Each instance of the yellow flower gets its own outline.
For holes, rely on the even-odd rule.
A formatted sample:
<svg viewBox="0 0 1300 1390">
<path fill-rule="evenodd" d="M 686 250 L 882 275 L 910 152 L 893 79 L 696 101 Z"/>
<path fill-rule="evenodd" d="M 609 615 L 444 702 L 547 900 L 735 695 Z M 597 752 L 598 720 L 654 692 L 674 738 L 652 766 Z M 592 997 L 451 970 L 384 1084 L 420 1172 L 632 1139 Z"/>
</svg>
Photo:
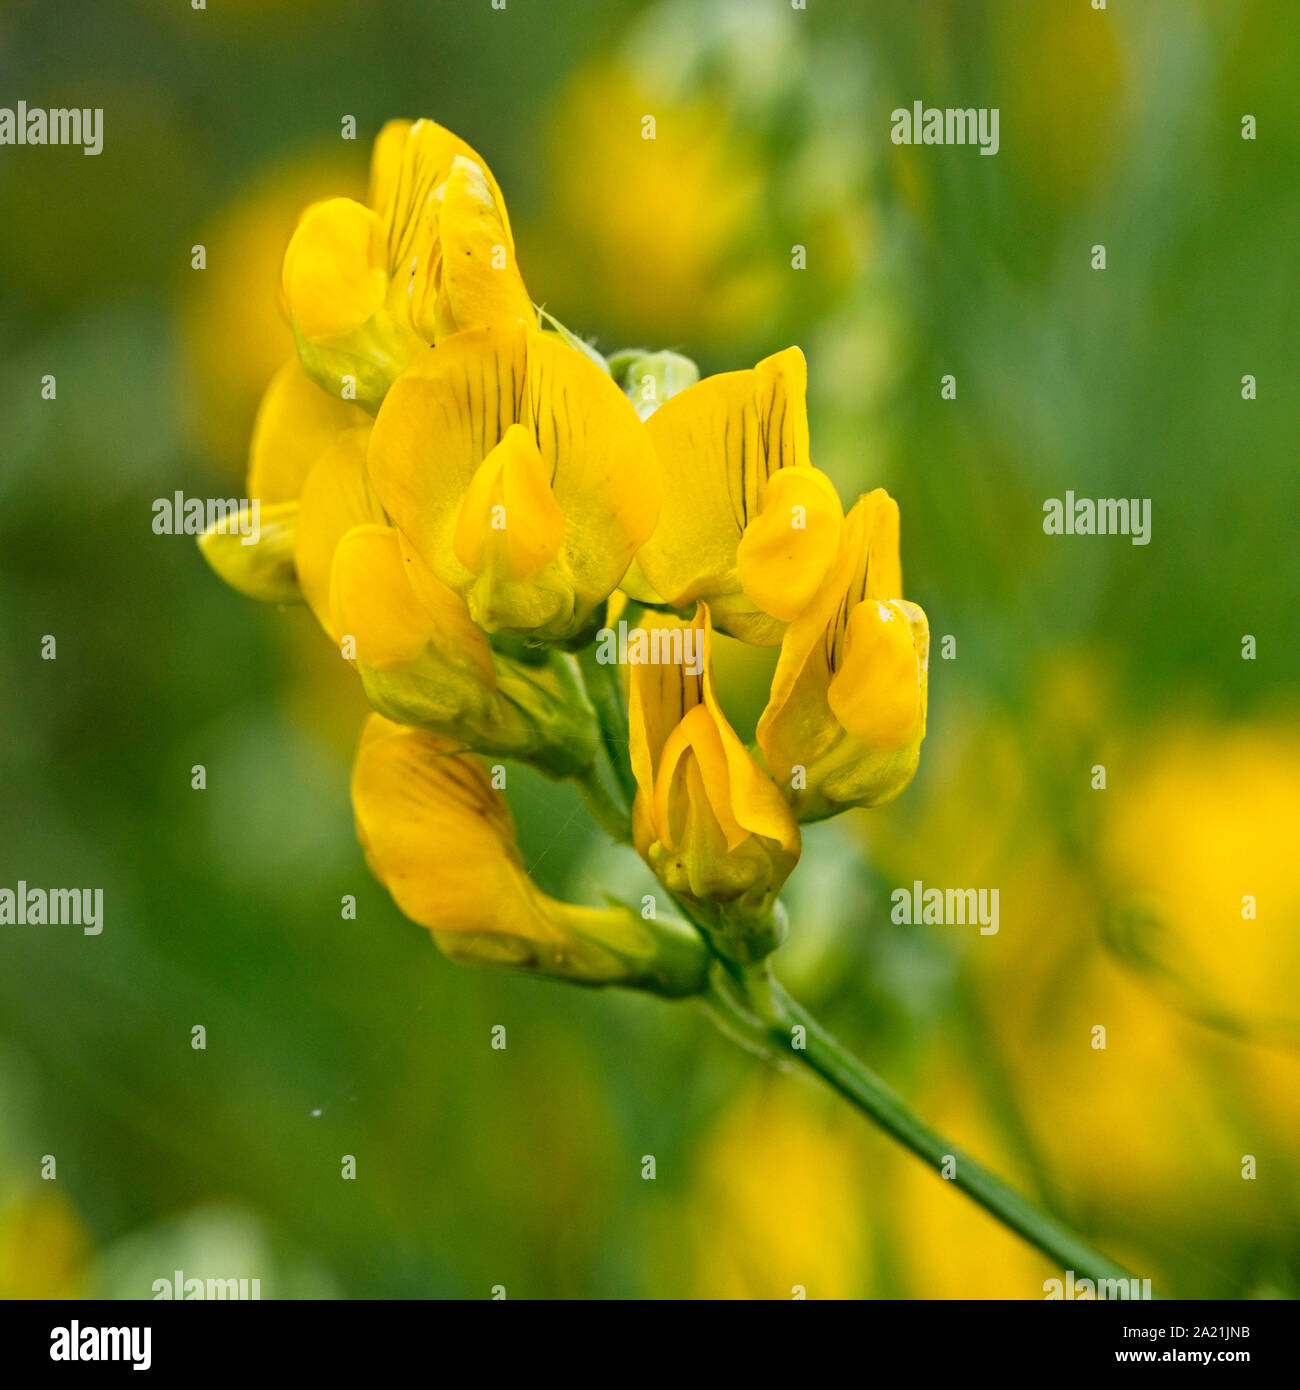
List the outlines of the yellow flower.
<svg viewBox="0 0 1300 1390">
<path fill-rule="evenodd" d="M 421 727 L 475 751 L 527 761 L 553 776 L 581 776 L 595 758 L 595 730 L 586 706 L 562 681 L 552 665 L 527 666 L 492 651 L 486 634 L 474 623 L 462 599 L 444 586 L 402 542 L 396 530 L 384 524 L 360 524 L 347 531 L 332 547 L 327 622 L 334 636 L 348 644 L 371 706 L 389 718 Z"/>
<path fill-rule="evenodd" d="M 654 451 L 634 408 L 614 382 L 592 360 L 555 338 L 517 324 L 458 334 L 420 355 L 393 385 L 375 424 L 369 459 L 370 478 L 388 513 L 412 548 L 444 584 L 464 597 L 476 622 L 489 631 L 565 641 L 581 631 L 595 609 L 618 585 L 659 515 L 660 487 Z"/>
<path fill-rule="evenodd" d="M 259 505 L 256 542 L 248 545 L 237 531 L 214 527 L 199 538 L 200 549 L 214 570 L 232 587 L 249 596 L 271 602 L 295 602 L 304 597 L 300 588 L 298 567 L 300 499 L 313 466 L 349 431 L 370 423 L 366 414 L 355 406 L 327 395 L 305 375 L 296 357 L 284 363 L 269 383 L 257 412 L 249 453 L 246 496 Z"/>
<path fill-rule="evenodd" d="M 941 775 L 870 822 L 872 857 L 892 883 L 1000 884 L 1000 930 L 996 935 L 965 937 L 960 948 L 990 1055 L 1004 1072 L 1024 1118 L 1029 1146 L 1059 1191 L 1088 1191 L 1113 1216 L 1110 1254 L 1162 1283 L 1157 1246 L 1206 1212 L 1233 1221 L 1274 1201 L 1300 1155 L 1300 1062 L 1272 1026 L 1294 1016 L 1292 983 L 1300 960 L 1291 924 L 1300 895 L 1292 886 L 1271 933 L 1241 919 L 1241 894 L 1264 882 L 1259 902 L 1288 882 L 1287 838 L 1300 821 L 1300 745 L 1276 726 L 1217 728 L 1201 721 L 1138 727 L 1126 738 L 1111 716 L 1116 704 L 1105 656 L 1091 650 L 1059 653 L 1028 686 L 1024 715 L 948 710 Z M 1109 945 L 1116 917 L 1131 901 L 1150 906 L 1160 927 L 1138 939 L 1151 952 L 1147 966 Z M 1057 779 L 1063 748 L 1070 766 L 1105 763 L 1113 786 L 1099 796 L 1084 778 L 1066 793 Z M 1261 1154 L 1258 1181 L 1241 1181 L 1241 1157 Z M 959 1131 L 979 1157 L 998 1158 L 979 1135 Z M 1130 1261 L 1117 1236 L 1149 1233 Z M 944 1133 L 954 1121 L 940 1105 L 934 1118 Z M 1174 1287 L 1187 1276 L 1171 1265 L 1163 1282 Z M 950 944 L 950 929 L 925 928 Z"/>
<path fill-rule="evenodd" d="M 321 390 L 304 372 L 296 356 L 285 362 L 272 378 L 265 391 L 255 419 L 249 451 L 246 491 L 249 498 L 258 498 L 265 505 L 297 500 L 312 466 L 343 431 L 371 423 L 362 410 Z"/>
<path fill-rule="evenodd" d="M 640 552 L 636 563 L 651 593 L 633 579 L 627 586 L 636 598 L 660 598 L 679 609 L 703 598 L 720 628 L 747 641 L 770 646 L 779 642 L 783 626 L 810 600 L 835 558 L 843 514 L 830 479 L 810 465 L 805 401 L 806 365 L 799 348 L 791 348 L 761 361 L 754 369 L 715 375 L 685 389 L 658 407 L 646 422 L 663 474 L 664 502 L 659 527 Z"/>
<path fill-rule="evenodd" d="M 481 762 L 434 733 L 402 727 L 375 714 L 366 722 L 351 783 L 358 837 L 372 872 L 384 883 L 405 915 L 430 930 L 441 951 L 462 963 L 522 968 L 590 985 L 620 984 L 645 988 L 672 997 L 694 994 L 704 986 L 708 957 L 703 942 L 691 928 L 662 918 L 649 923 L 619 904 L 595 909 L 562 903 L 543 893 L 525 873 L 509 809 Z"/>
<path fill-rule="evenodd" d="M 800 820 L 814 820 L 854 805 L 876 805 L 897 795 L 913 777 L 925 731 L 929 634 L 923 610 L 901 599 L 897 504 L 881 489 L 861 497 L 845 520 L 836 562 L 808 606 L 786 629 L 768 704 L 758 724 L 758 740 L 773 776 L 786 789 Z"/>
<path fill-rule="evenodd" d="M 633 838 L 638 851 L 669 890 L 688 904 L 697 920 L 708 927 L 719 949 L 741 960 L 756 960 L 779 944 L 774 914 L 778 893 L 800 857 L 799 828 L 776 786 L 755 761 L 726 720 L 714 692 L 710 667 L 711 626 L 708 608 L 702 603 L 692 624 L 662 618 L 647 628 L 649 661 L 631 666 L 629 716 L 631 761 L 638 788 L 633 809 Z"/>
<path fill-rule="evenodd" d="M 374 144 L 369 207 L 344 197 L 316 202 L 305 211 L 284 255 L 282 290 L 301 360 L 308 374 L 334 396 L 345 394 L 345 376 L 353 379 L 356 400 L 373 412 L 393 379 L 422 346 L 459 330 L 536 317 L 515 261 L 514 245 L 501 193 L 485 163 L 465 142 L 432 121 L 389 121 Z"/>
<path fill-rule="evenodd" d="M 295 566 L 302 594 L 325 632 L 337 642 L 342 634 L 332 615 L 331 584 L 335 553 L 340 541 L 352 528 L 368 524 L 385 525 L 387 518 L 367 479 L 366 460 L 371 429 L 367 426 L 342 432 L 312 465 L 301 490 L 295 551 Z"/>
</svg>

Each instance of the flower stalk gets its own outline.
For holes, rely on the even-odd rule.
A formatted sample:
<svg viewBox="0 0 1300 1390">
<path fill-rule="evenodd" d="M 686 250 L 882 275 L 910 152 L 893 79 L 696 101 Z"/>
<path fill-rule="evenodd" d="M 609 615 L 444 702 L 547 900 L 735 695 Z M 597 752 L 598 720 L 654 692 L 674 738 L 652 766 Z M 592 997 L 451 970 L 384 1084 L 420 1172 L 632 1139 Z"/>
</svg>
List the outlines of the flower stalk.
<svg viewBox="0 0 1300 1390">
<path fill-rule="evenodd" d="M 626 805 L 629 807 L 637 789 L 629 758 L 629 732 L 628 719 L 618 667 L 598 660 L 595 647 L 587 647 L 576 655 L 587 694 L 596 715 L 607 760 Z"/>
<path fill-rule="evenodd" d="M 737 972 L 720 965 L 713 971 L 704 1001 L 708 1013 L 727 1036 L 783 1068 L 792 1059 L 807 1068 L 897 1142 L 939 1173 L 953 1160 L 952 1184 L 1063 1269 L 1093 1280 L 1130 1280 L 1132 1274 L 1096 1249 L 1060 1220 L 1039 1208 L 1015 1188 L 929 1127 L 888 1085 L 855 1056 L 785 991 L 764 967 Z"/>
</svg>

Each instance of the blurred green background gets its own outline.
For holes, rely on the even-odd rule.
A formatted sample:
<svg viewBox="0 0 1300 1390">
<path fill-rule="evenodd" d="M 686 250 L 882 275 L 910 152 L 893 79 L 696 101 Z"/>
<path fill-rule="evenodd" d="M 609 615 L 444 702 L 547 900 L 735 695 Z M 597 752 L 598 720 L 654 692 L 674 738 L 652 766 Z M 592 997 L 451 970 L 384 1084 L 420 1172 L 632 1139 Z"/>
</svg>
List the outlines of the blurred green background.
<svg viewBox="0 0 1300 1390">
<path fill-rule="evenodd" d="M 1041 1296 L 1048 1265 L 802 1078 L 768 1075 L 687 1007 L 450 966 L 369 877 L 353 836 L 346 781 L 363 701 L 307 613 L 253 606 L 217 582 L 190 539 L 151 533 L 155 497 L 237 495 L 260 390 L 292 346 L 277 305 L 278 263 L 298 210 L 312 198 L 362 188 L 371 138 L 390 116 L 434 116 L 483 152 L 507 196 L 529 290 L 601 347 L 677 346 L 722 371 L 798 342 L 808 356 L 813 456 L 846 496 L 882 484 L 901 502 L 906 586 L 932 622 L 930 730 L 917 780 L 895 805 L 812 829 L 787 899 L 795 929 L 777 964 L 787 984 L 937 1124 L 1171 1294 L 1293 1296 L 1300 1285 L 1300 938 L 1296 491 L 1300 189 L 1300 6 L 1279 0 L 961 0 L 809 0 L 599 0 L 346 4 L 339 0 L 18 3 L 0 10 L 0 90 L 4 104 L 103 106 L 104 151 L 0 148 L 0 882 L 103 887 L 105 930 L 0 926 L 0 1295 L 148 1296 L 160 1276 L 260 1277 L 263 1296 L 762 1296 Z M 573 897 L 641 882 L 639 862 L 603 848 L 571 792 L 519 773 L 510 792 L 529 865 L 548 890 Z M 1000 933 L 891 924 L 888 892 L 913 881 L 1000 889 Z M 1000 108 L 1001 151 L 891 145 L 889 111 L 914 103 Z M 1041 503 L 1064 494 L 1151 498 L 1152 541 L 1043 536 Z M 723 699 L 742 732 L 762 707 L 767 658 L 738 648 L 722 654 Z"/>
</svg>

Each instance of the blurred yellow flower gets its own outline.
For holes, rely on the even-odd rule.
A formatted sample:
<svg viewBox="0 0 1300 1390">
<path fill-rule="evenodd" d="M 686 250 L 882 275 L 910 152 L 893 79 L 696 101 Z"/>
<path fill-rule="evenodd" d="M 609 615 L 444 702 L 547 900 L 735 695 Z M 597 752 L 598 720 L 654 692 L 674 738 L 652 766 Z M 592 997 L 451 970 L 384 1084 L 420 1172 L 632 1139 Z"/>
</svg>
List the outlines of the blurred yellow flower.
<svg viewBox="0 0 1300 1390">
<path fill-rule="evenodd" d="M 1286 1042 L 1296 1015 L 1290 983 L 1300 963 L 1294 923 L 1299 892 L 1287 847 L 1296 827 L 1300 755 L 1294 734 L 1267 722 L 1225 730 L 1203 721 L 1174 722 L 1122 736 L 1105 716 L 1116 692 L 1092 656 L 1055 660 L 1029 692 L 1030 721 L 953 715 L 927 782 L 929 797 L 894 807 L 869 825 L 874 857 L 892 881 L 993 885 L 1001 892 L 1000 932 L 951 943 L 963 953 L 990 1062 L 1005 1072 L 1028 1134 L 1055 1186 L 1074 1202 L 1100 1207 L 1131 1244 L 1148 1230 L 1233 1220 L 1265 1208 L 1300 1158 L 1300 1059 Z M 1112 946 L 1117 919 L 1136 906 L 1147 924 L 1136 942 L 1148 959 Z M 1086 773 L 1096 761 L 1109 767 L 1109 789 L 1093 792 Z M 1252 881 L 1258 890 L 1259 919 L 1240 916 Z M 1259 1160 L 1256 1180 L 1242 1180 L 1242 1159 L 1252 1153 Z"/>
<path fill-rule="evenodd" d="M 20 1194 L 0 1207 L 0 1299 L 58 1299 L 78 1296 L 84 1268 L 91 1248 L 89 1237 L 76 1210 L 51 1184 L 39 1191 Z"/>
<path fill-rule="evenodd" d="M 272 377 L 295 351 L 293 335 L 281 308 L 278 286 L 284 251 L 302 207 L 328 188 L 359 189 L 363 181 L 348 161 L 331 152 L 314 154 L 267 169 L 250 188 L 196 233 L 195 242 L 205 248 L 205 269 L 191 272 L 181 306 L 181 321 L 194 401 L 195 441 L 234 477 L 248 453 L 249 426 Z"/>
<path fill-rule="evenodd" d="M 686 1229 L 694 1233 L 695 1296 L 707 1299 L 841 1299 L 866 1297 L 871 1291 L 873 1213 L 868 1204 L 874 1145 L 852 1115 L 842 1115 L 788 1080 L 774 1078 L 748 1091 L 729 1106 L 705 1141 L 685 1218 Z"/>
<path fill-rule="evenodd" d="M 1300 873 L 1294 847 L 1300 835 L 1300 741 L 1294 721 L 1275 719 L 1224 727 L 1190 719 L 1169 724 L 1133 754 L 1134 774 L 1115 788 L 1100 847 L 1107 882 L 1117 904 L 1134 903 L 1130 963 L 1151 996 L 1180 1013 L 1179 1026 L 1198 1037 L 1208 1066 L 1212 1057 L 1230 1058 L 1238 1100 L 1252 1105 L 1260 1127 L 1247 1133 L 1242 1149 L 1282 1148 L 1274 1157 L 1290 1168 L 1300 1161 L 1300 1005 L 1295 984 L 1300 971 Z M 1265 1162 L 1258 1185 L 1267 1190 L 1278 1175 Z M 1187 1024 L 1184 1019 L 1201 1020 L 1212 1032 Z"/>
<path fill-rule="evenodd" d="M 571 79 L 554 114 L 548 134 L 551 223 L 538 239 L 555 247 L 547 259 L 547 285 L 577 320 L 650 343 L 673 344 L 683 341 L 689 327 L 692 340 L 733 337 L 768 317 L 781 289 L 782 268 L 753 253 L 753 227 L 762 225 L 764 185 L 760 155 L 748 138 L 730 129 L 725 110 L 709 98 L 673 101 L 651 92 L 624 66 L 613 64 L 590 68 Z M 654 118 L 653 139 L 644 121 Z"/>
<path fill-rule="evenodd" d="M 888 1201 L 900 1269 L 908 1296 L 927 1299 L 1043 1299 L 1043 1281 L 1062 1272 L 980 1207 L 968 1200 L 956 1187 L 907 1153 L 892 1149 L 889 1160 L 893 1179 Z M 964 1150 L 978 1155 L 1004 1177 L 1024 1181 L 1023 1165 L 986 1119 L 972 1092 L 979 1082 L 954 1061 L 951 1047 L 935 1048 L 936 1075 L 921 1091 L 921 1111 Z"/>
<path fill-rule="evenodd" d="M 1300 1042 L 1300 1002 L 1295 983 L 1300 970 L 1300 738 L 1291 726 L 1248 725 L 1226 728 L 1191 722 L 1165 729 L 1142 749 L 1133 772 L 1111 790 L 1102 852 L 1105 871 L 1114 892 L 1138 899 L 1155 915 L 1150 938 L 1141 943 L 1204 1004 L 1252 1026 L 1290 1020 L 1293 1042 Z"/>
</svg>

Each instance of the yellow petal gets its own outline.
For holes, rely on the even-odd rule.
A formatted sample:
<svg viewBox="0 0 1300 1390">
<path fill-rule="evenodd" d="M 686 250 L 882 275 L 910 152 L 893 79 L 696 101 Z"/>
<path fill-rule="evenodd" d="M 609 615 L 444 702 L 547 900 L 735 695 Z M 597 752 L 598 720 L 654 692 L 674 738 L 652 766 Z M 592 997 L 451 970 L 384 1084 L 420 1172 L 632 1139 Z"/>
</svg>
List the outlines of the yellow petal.
<svg viewBox="0 0 1300 1390">
<path fill-rule="evenodd" d="M 417 248 L 418 265 L 411 284 L 411 312 L 416 326 L 427 340 L 434 343 L 456 332 L 510 322 L 536 323 L 536 314 L 518 269 L 503 209 L 484 170 L 474 161 L 457 155 L 445 182 L 431 201 L 437 219 L 426 228 L 424 244 Z"/>
<path fill-rule="evenodd" d="M 458 516 L 454 539 L 455 555 L 468 570 L 480 575 L 490 566 L 498 567 L 509 579 L 528 579 L 558 554 L 563 536 L 564 518 L 533 435 L 521 425 L 510 425 L 499 444 L 483 460 L 470 483 Z"/>
<path fill-rule="evenodd" d="M 648 631 L 697 633 L 693 640 L 705 644 L 693 654 L 699 659 L 695 663 L 663 661 L 630 664 L 628 678 L 629 746 L 630 759 L 635 778 L 645 798 L 653 797 L 658 770 L 669 738 L 691 709 L 704 699 L 704 672 L 708 667 L 710 634 L 707 611 L 702 608 L 692 623 L 667 615 L 648 615 L 642 626 Z M 698 675 L 685 668 L 694 664 Z M 679 649 L 685 658 L 685 643 Z"/>
<path fill-rule="evenodd" d="M 271 505 L 258 505 L 259 536 L 254 544 L 247 544 L 238 529 L 226 530 L 215 527 L 198 538 L 201 551 L 211 568 L 229 585 L 247 596 L 266 602 L 285 603 L 301 601 L 302 597 L 296 575 L 294 557 L 299 518 L 299 502 L 292 501 Z"/>
<path fill-rule="evenodd" d="M 856 506 L 864 511 L 864 527 L 869 529 L 866 567 L 862 588 L 864 598 L 895 599 L 901 597 L 903 592 L 900 552 L 900 522 L 898 505 L 885 491 L 878 489 L 860 498 Z"/>
<path fill-rule="evenodd" d="M 852 804 L 875 805 L 899 793 L 914 772 L 925 727 L 928 630 L 922 610 L 898 597 L 902 582 L 898 556 L 898 509 L 885 492 L 878 490 L 860 498 L 845 519 L 837 563 L 806 609 L 788 625 L 767 705 L 758 725 L 758 740 L 774 778 L 788 793 L 801 819 L 815 819 Z"/>
<path fill-rule="evenodd" d="M 480 169 L 493 201 L 499 206 L 508 242 L 510 234 L 501 192 L 484 160 L 462 139 L 435 122 L 424 119 L 406 125 L 404 139 L 385 128 L 376 144 L 372 167 L 371 206 L 384 220 L 390 274 L 409 274 L 413 261 L 429 249 L 427 232 L 438 216 L 432 206 L 458 158 L 466 158 Z"/>
<path fill-rule="evenodd" d="M 739 591 L 737 552 L 745 527 L 763 510 L 768 480 L 778 469 L 808 466 L 808 432 L 805 401 L 806 365 L 799 349 L 793 347 L 760 362 L 754 369 L 710 376 L 669 399 L 645 422 L 661 466 L 664 499 L 659 527 L 637 556 L 644 578 L 674 606 L 682 607 L 695 599 Z"/>
<path fill-rule="evenodd" d="M 704 686 L 705 700 L 713 722 L 719 733 L 721 746 L 727 765 L 727 783 L 732 817 L 746 832 L 776 842 L 788 854 L 797 859 L 802 846 L 798 826 L 777 786 L 759 765 L 726 719 L 715 693 L 710 672 Z"/>
<path fill-rule="evenodd" d="M 370 431 L 368 427 L 346 431 L 317 461 L 303 486 L 295 556 L 301 592 L 327 634 L 337 639 L 340 634 L 335 626 L 330 605 L 331 573 L 336 545 L 351 528 L 367 523 L 383 524 L 386 519 L 367 481 L 366 454 Z"/>
<path fill-rule="evenodd" d="M 466 596 L 478 577 L 457 555 L 456 534 L 466 496 L 484 460 L 514 424 L 522 425 L 531 436 L 565 525 L 560 549 L 537 580 L 538 634 L 550 638 L 572 635 L 617 585 L 659 513 L 659 480 L 652 449 L 633 408 L 609 377 L 582 354 L 519 324 L 458 334 L 419 355 L 393 385 L 376 422 L 369 467 L 376 491 L 400 530 L 443 583 Z M 568 587 L 566 602 L 557 609 L 554 596 L 558 583 Z M 526 631 L 527 624 L 502 625 Z"/>
<path fill-rule="evenodd" d="M 525 875 L 508 809 L 479 761 L 438 736 L 371 716 L 364 730 L 353 773 L 352 792 L 358 837 L 369 864 L 406 916 L 430 929 L 440 949 L 451 958 L 469 964 L 526 968 L 587 984 L 627 984 L 675 997 L 698 993 L 706 983 L 709 957 L 696 932 L 670 920 L 649 924 L 624 907 L 592 908 L 561 903 L 542 894 Z"/>
<path fill-rule="evenodd" d="M 325 343 L 347 338 L 361 328 L 382 308 L 388 287 L 388 269 L 383 222 L 373 211 L 350 199 L 334 198 L 313 204 L 303 213 L 286 252 L 281 275 L 285 300 L 296 330 L 310 341 Z"/>
<path fill-rule="evenodd" d="M 426 650 L 436 631 L 435 625 L 417 598 L 407 578 L 395 529 L 371 523 L 354 527 L 340 539 L 334 552 L 331 574 L 330 602 L 334 631 L 354 637 L 357 661 L 380 668 L 413 661 Z"/>
<path fill-rule="evenodd" d="M 331 584 L 331 604 L 336 632 L 355 637 L 357 661 L 378 669 L 415 661 L 432 645 L 456 659 L 456 665 L 472 669 L 484 688 L 495 687 L 490 646 L 484 633 L 473 623 L 462 600 L 425 572 L 417 589 L 411 582 L 417 562 L 405 557 L 395 528 L 367 523 L 352 529 L 340 540 L 334 555 Z"/>
<path fill-rule="evenodd" d="M 455 743 L 429 732 L 411 729 L 372 715 L 366 724 L 353 772 L 352 795 L 359 840 L 373 873 L 384 883 L 405 915 L 421 925 L 446 932 L 491 932 L 534 939 L 556 936 L 521 865 L 509 810 L 478 758 L 459 752 Z"/>
<path fill-rule="evenodd" d="M 793 762 L 811 762 L 837 734 L 838 726 L 826 703 L 826 692 L 842 651 L 844 631 L 850 611 L 867 596 L 901 598 L 901 573 L 898 560 L 898 508 L 886 492 L 880 489 L 861 497 L 844 520 L 837 560 L 812 599 L 791 622 L 784 635 L 767 706 L 758 724 L 758 738 L 774 775 L 783 784 Z M 882 593 L 883 587 L 896 586 L 895 593 Z"/>
<path fill-rule="evenodd" d="M 384 124 L 372 147 L 368 200 L 368 206 L 383 217 L 388 210 L 398 181 L 402 160 L 413 124 L 410 120 L 394 119 Z"/>
<path fill-rule="evenodd" d="M 654 801 L 655 819 L 666 845 L 673 850 L 680 848 L 683 829 L 691 813 L 698 815 L 707 808 L 709 815 L 704 819 L 719 829 L 722 849 L 729 852 L 738 848 L 749 834 L 736 818 L 732 809 L 729 770 L 720 732 L 707 707 L 699 703 L 689 710 L 667 739 L 656 776 Z"/>
<path fill-rule="evenodd" d="M 443 652 L 454 654 L 458 665 L 466 666 L 485 687 L 493 689 L 496 685 L 491 646 L 485 633 L 473 620 L 463 599 L 440 582 L 419 557 L 410 551 L 394 530 L 399 542 L 399 549 L 407 581 L 434 627 L 436 643 Z"/>
<path fill-rule="evenodd" d="M 769 478 L 762 510 L 746 527 L 737 551 L 737 573 L 744 592 L 759 608 L 787 623 L 806 607 L 837 558 L 843 515 L 839 497 L 829 478 L 817 469 L 798 467 L 779 470 Z"/>
<path fill-rule="evenodd" d="M 844 728 L 870 752 L 892 751 L 909 744 L 916 735 L 923 715 L 922 704 L 924 679 L 917 638 L 909 614 L 900 603 L 868 600 L 854 607 L 847 622 L 842 659 L 826 691 L 829 707 Z"/>
<path fill-rule="evenodd" d="M 646 627 L 662 632 L 693 632 L 698 645 L 692 650 L 680 645 L 681 662 L 659 661 L 630 666 L 629 727 L 631 761 L 639 789 L 639 849 L 648 834 L 657 834 L 674 850 L 689 813 L 682 800 L 693 788 L 705 801 L 688 809 L 692 818 L 706 811 L 718 829 L 725 852 L 734 852 L 751 834 L 770 839 L 797 857 L 799 846 L 799 830 L 779 791 L 755 761 L 728 722 L 713 688 L 711 669 L 712 632 L 710 610 L 702 603 L 691 625 L 656 616 Z"/>
<path fill-rule="evenodd" d="M 470 627 L 478 630 L 469 615 L 463 599 L 440 580 L 402 533 L 398 530 L 397 537 L 407 579 L 425 610 L 442 629 L 455 633 L 462 632 L 462 624 L 467 621 Z M 469 642 L 469 632 L 464 632 L 464 641 Z"/>
<path fill-rule="evenodd" d="M 837 561 L 838 579 L 834 582 L 829 602 L 835 602 L 835 590 L 843 601 L 836 604 L 829 628 L 828 663 L 833 671 L 840 664 L 848 619 L 855 606 L 871 599 L 897 599 L 903 597 L 899 540 L 899 509 L 893 498 L 881 488 L 859 497 L 845 520 L 840 557 Z"/>
<path fill-rule="evenodd" d="M 483 331 L 450 340 L 417 356 L 391 388 L 377 417 L 371 443 L 369 473 L 377 494 L 402 533 L 444 583 L 462 592 L 473 577 L 454 554 L 454 534 L 465 495 L 480 464 L 520 415 L 519 388 L 525 377 L 525 336 L 522 328 Z"/>
<path fill-rule="evenodd" d="M 305 374 L 295 355 L 278 370 L 268 386 L 258 410 L 251 441 L 247 487 L 249 498 L 259 498 L 264 503 L 278 503 L 297 499 L 310 468 L 341 431 L 368 423 L 363 411 L 326 393 Z"/>
</svg>

